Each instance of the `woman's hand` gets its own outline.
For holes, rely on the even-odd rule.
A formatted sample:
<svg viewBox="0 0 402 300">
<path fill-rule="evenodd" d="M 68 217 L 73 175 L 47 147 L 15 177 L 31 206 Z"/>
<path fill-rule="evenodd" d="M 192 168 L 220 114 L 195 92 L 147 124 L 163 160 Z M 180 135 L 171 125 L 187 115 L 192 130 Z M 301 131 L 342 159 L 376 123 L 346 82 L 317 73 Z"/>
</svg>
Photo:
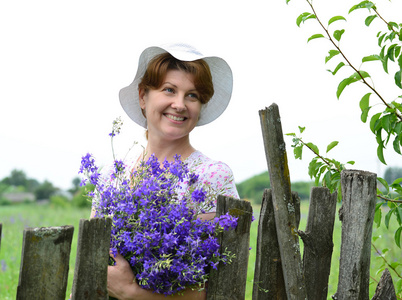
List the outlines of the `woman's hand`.
<svg viewBox="0 0 402 300">
<path fill-rule="evenodd" d="M 116 262 L 115 266 L 108 266 L 108 272 L 107 285 L 109 296 L 122 300 L 163 300 L 167 299 L 165 295 L 154 293 L 153 291 L 144 289 L 139 286 L 129 264 L 122 255 L 118 254 L 114 258 Z M 169 300 L 176 300 L 174 299 L 184 300 L 188 299 L 197 300 L 206 300 L 206 294 L 205 290 L 202 291 L 187 289 L 183 291 L 183 295 L 175 295 L 169 296 Z"/>
<path fill-rule="evenodd" d="M 123 256 L 118 253 L 114 258 L 116 262 L 115 266 L 108 266 L 107 287 L 109 295 L 110 296 L 120 299 L 133 299 L 136 289 L 140 288 L 136 282 L 134 275 L 128 262 L 125 260 Z"/>
</svg>

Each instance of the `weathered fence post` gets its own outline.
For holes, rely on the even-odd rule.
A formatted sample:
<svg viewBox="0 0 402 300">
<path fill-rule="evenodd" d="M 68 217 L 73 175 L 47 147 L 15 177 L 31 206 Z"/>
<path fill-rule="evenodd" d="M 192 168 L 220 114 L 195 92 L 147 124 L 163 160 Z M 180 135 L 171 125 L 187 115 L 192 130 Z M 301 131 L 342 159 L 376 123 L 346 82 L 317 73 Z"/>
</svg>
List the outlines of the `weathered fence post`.
<svg viewBox="0 0 402 300">
<path fill-rule="evenodd" d="M 265 189 L 264 192 L 260 211 L 256 251 L 256 256 L 254 276 L 252 299 L 255 300 L 286 299 L 286 290 L 283 275 L 278 241 L 277 237 L 271 189 Z M 292 193 L 293 204 L 296 209 L 296 222 L 298 227 L 300 219 L 300 199 L 297 193 Z"/>
<path fill-rule="evenodd" d="M 343 170 L 341 173 L 342 195 L 342 206 L 340 210 L 340 219 L 342 222 L 342 239 L 340 256 L 339 277 L 337 293 L 334 295 L 334 299 L 344 300 L 345 299 L 351 300 L 356 299 L 369 299 L 370 261 L 372 230 L 375 209 L 376 197 L 376 174 L 368 172 L 355 170 Z"/>
<path fill-rule="evenodd" d="M 332 252 L 333 252 L 333 235 L 337 198 L 337 192 L 331 194 L 329 189 L 325 187 L 313 187 L 311 191 L 308 217 L 305 232 L 299 230 L 299 234 L 304 243 L 303 258 L 304 275 L 306 284 L 307 299 L 327 299 L 328 289 L 328 281 L 330 273 Z"/>
<path fill-rule="evenodd" d="M 281 257 L 283 274 L 286 288 L 287 299 L 305 299 L 306 295 L 301 260 L 299 242 L 299 238 L 296 227 L 295 208 L 291 202 L 291 193 L 290 178 L 287 160 L 286 148 L 283 136 L 278 106 L 274 103 L 264 110 L 259 111 L 263 137 L 267 161 L 271 184 L 276 227 Z"/>
<path fill-rule="evenodd" d="M 111 218 L 94 218 L 89 220 L 81 219 L 79 226 L 79 233 L 75 268 L 72 292 L 72 300 L 82 300 L 86 299 L 97 300 L 109 299 L 107 289 L 107 270 L 109 254 L 111 231 Z"/>
<path fill-rule="evenodd" d="M 374 295 L 372 299 L 370 300 L 397 300 L 396 295 L 395 289 L 393 283 L 391 275 L 387 267 L 384 271 L 378 284 Z"/>
<path fill-rule="evenodd" d="M 36 299 L 42 300 L 49 299 L 65 299 L 68 276 L 70 251 L 72 238 L 74 229 L 73 226 L 63 226 L 59 227 L 37 228 L 28 228 L 24 230 L 23 237 L 23 247 L 21 261 L 19 280 L 17 291 L 17 299 L 21 300 Z"/>
<path fill-rule="evenodd" d="M 232 215 L 238 217 L 238 223 L 235 230 L 225 231 L 219 235 L 219 242 L 223 251 L 227 249 L 236 255 L 236 257 L 231 264 L 220 264 L 217 270 L 211 269 L 207 295 L 207 300 L 244 300 L 247 277 L 247 269 L 249 253 L 250 228 L 252 217 L 252 208 L 249 202 L 219 195 L 217 203 L 217 217 L 228 212 Z"/>
</svg>

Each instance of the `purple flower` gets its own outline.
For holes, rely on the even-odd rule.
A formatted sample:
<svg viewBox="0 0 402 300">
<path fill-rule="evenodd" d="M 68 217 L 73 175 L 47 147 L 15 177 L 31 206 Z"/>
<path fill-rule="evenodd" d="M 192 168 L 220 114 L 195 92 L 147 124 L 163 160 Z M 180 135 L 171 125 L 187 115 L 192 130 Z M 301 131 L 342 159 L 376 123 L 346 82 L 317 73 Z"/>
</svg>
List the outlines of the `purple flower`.
<svg viewBox="0 0 402 300">
<path fill-rule="evenodd" d="M 126 172 L 124 162 L 114 160 L 114 169 L 108 181 L 102 180 L 94 159 L 92 155 L 88 154 L 82 158 L 80 172 L 86 175 L 90 183 L 95 184 L 95 191 L 88 194 L 93 200 L 97 217 L 111 216 L 112 220 L 111 253 L 121 253 L 129 263 L 140 286 L 166 295 L 174 294 L 188 287 L 204 283 L 208 278 L 208 267 L 216 268 L 220 262 L 227 263 L 231 257 L 225 252 L 220 254 L 217 234 L 223 230 L 228 230 L 237 226 L 237 219 L 229 214 L 221 216 L 211 221 L 204 221 L 197 218 L 198 211 L 210 209 L 212 205 L 207 199 L 207 192 L 198 184 L 198 176 L 190 172 L 187 165 L 177 155 L 172 163 L 164 160 L 161 164 L 154 155 L 144 162 L 133 172 Z M 179 199 L 178 193 L 179 183 L 187 180 L 190 186 L 196 184 L 197 188 L 190 191 Z"/>
</svg>

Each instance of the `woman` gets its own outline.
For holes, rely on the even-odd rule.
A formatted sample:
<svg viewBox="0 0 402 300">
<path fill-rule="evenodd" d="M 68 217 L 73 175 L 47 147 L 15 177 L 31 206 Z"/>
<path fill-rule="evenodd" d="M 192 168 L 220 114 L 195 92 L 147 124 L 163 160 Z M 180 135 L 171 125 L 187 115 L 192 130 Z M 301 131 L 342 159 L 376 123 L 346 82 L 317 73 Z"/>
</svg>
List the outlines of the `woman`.
<svg viewBox="0 0 402 300">
<path fill-rule="evenodd" d="M 122 89 L 119 94 L 121 105 L 130 118 L 139 125 L 147 129 L 147 137 L 148 141 L 144 154 L 141 158 L 147 160 L 152 153 L 162 162 L 165 158 L 171 162 L 176 154 L 180 155 L 199 176 L 199 180 L 212 188 L 214 195 L 220 194 L 239 198 L 230 168 L 224 163 L 211 160 L 193 147 L 190 142 L 189 134 L 194 128 L 211 122 L 221 115 L 226 108 L 230 100 L 232 89 L 232 74 L 229 66 L 223 59 L 216 57 L 205 57 L 191 46 L 180 44 L 175 44 L 162 47 L 151 47 L 144 50 L 140 57 L 137 73 L 134 80 L 129 86 Z M 166 299 L 164 295 L 154 293 L 148 290 L 142 289 L 137 283 L 129 265 L 121 255 L 116 255 L 116 265 L 108 268 L 108 285 L 109 295 L 121 299 Z M 182 296 L 176 295 L 169 299 L 205 299 L 206 293 L 187 289 Z M 202 219 L 212 219 L 216 212 L 212 210 L 198 217 Z"/>
</svg>

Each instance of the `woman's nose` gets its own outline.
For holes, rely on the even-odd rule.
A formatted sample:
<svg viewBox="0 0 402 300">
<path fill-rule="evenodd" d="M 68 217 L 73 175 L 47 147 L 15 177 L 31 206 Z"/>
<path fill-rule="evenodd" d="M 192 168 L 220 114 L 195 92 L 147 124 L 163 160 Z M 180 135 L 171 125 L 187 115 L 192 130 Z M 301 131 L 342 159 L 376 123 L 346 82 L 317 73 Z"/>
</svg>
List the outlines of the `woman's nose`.
<svg viewBox="0 0 402 300">
<path fill-rule="evenodd" d="M 186 110 L 186 104 L 185 106 L 184 96 L 178 95 L 174 98 L 174 100 L 171 105 L 176 111 L 180 112 Z"/>
</svg>

